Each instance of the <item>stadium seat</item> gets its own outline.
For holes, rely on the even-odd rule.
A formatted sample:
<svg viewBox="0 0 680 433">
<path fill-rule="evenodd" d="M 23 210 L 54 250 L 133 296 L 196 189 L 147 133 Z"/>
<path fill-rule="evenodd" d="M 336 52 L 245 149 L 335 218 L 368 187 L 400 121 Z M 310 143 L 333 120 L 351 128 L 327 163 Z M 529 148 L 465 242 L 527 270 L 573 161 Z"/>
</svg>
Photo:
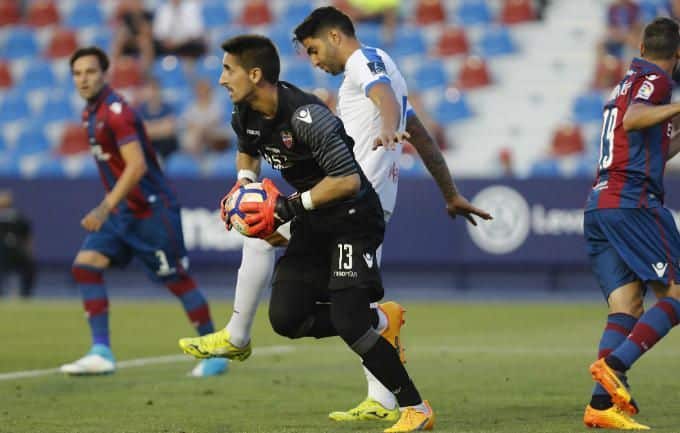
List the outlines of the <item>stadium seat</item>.
<svg viewBox="0 0 680 433">
<path fill-rule="evenodd" d="M 249 0 L 243 8 L 240 19 L 240 23 L 247 26 L 256 26 L 265 25 L 272 22 L 272 14 L 268 5 L 264 0 Z"/>
<path fill-rule="evenodd" d="M 624 76 L 626 72 L 626 68 L 622 60 L 612 55 L 604 55 L 599 60 L 596 67 L 593 82 L 593 89 L 609 91 L 615 87 Z"/>
<path fill-rule="evenodd" d="M 0 152 L 0 177 L 20 177 L 19 160 L 10 152 Z"/>
<path fill-rule="evenodd" d="M 377 24 L 365 23 L 359 23 L 356 28 L 356 33 L 358 38 L 362 43 L 363 45 L 371 47 L 382 47 L 382 37 L 383 31 L 381 26 Z"/>
<path fill-rule="evenodd" d="M 24 158 L 20 165 L 22 176 L 28 178 L 64 178 L 66 175 L 65 169 L 61 159 L 52 155 L 46 155 L 36 158 L 31 158 L 29 163 L 25 162 L 27 158 Z"/>
<path fill-rule="evenodd" d="M 110 28 L 105 27 L 97 28 L 91 40 L 91 44 L 99 47 L 105 50 L 109 50 L 111 48 L 113 40 L 113 33 Z"/>
<path fill-rule="evenodd" d="M 202 8 L 202 15 L 204 26 L 208 29 L 220 28 L 226 26 L 230 23 L 231 19 L 228 9 L 225 6 L 225 2 L 218 0 L 211 0 L 203 3 Z"/>
<path fill-rule="evenodd" d="M 553 156 L 564 156 L 583 152 L 585 148 L 585 141 L 581 129 L 576 125 L 568 123 L 559 126 L 555 131 L 551 140 L 550 151 Z"/>
<path fill-rule="evenodd" d="M 479 47 L 480 55 L 484 57 L 490 57 L 506 55 L 515 53 L 517 49 L 511 37 L 510 33 L 506 27 L 499 27 L 495 26 L 487 29 L 479 41 Z"/>
<path fill-rule="evenodd" d="M 464 29 L 460 27 L 448 27 L 443 30 L 437 42 L 437 47 L 436 51 L 439 56 L 452 56 L 464 54 L 469 54 L 469 43 Z"/>
<path fill-rule="evenodd" d="M 470 109 L 464 94 L 460 92 L 457 89 L 453 88 L 447 90 L 442 100 L 438 103 L 433 117 L 441 124 L 448 124 L 467 119 L 473 116 L 473 112 Z"/>
<path fill-rule="evenodd" d="M 418 0 L 415 12 L 415 20 L 418 25 L 426 25 L 442 23 L 446 21 L 446 13 L 441 0 Z"/>
<path fill-rule="evenodd" d="M 417 55 L 422 55 L 427 53 L 427 45 L 423 36 L 420 28 L 416 27 L 412 27 L 410 28 L 404 28 L 400 30 L 404 32 L 399 34 L 398 43 L 393 46 L 390 53 L 396 58 Z"/>
<path fill-rule="evenodd" d="M 546 158 L 535 161 L 532 165 L 529 173 L 530 177 L 558 177 L 560 173 L 559 165 L 557 159 L 553 158 Z"/>
<path fill-rule="evenodd" d="M 15 0 L 0 0 L 0 26 L 10 25 L 19 23 L 21 19 L 21 14 L 19 2 Z"/>
<path fill-rule="evenodd" d="M 500 21 L 505 24 L 509 25 L 532 21 L 535 19 L 535 15 L 532 0 L 504 0 L 504 2 L 500 14 Z"/>
<path fill-rule="evenodd" d="M 666 7 L 666 5 L 661 2 L 657 0 L 640 0 L 638 2 L 640 18 L 640 21 L 644 23 L 648 22 L 660 15 L 665 15 L 669 12 Z M 672 2 L 667 2 L 668 5 Z"/>
<path fill-rule="evenodd" d="M 12 90 L 5 95 L 0 106 L 0 124 L 28 119 L 31 115 L 31 111 L 24 94 L 16 90 Z"/>
<path fill-rule="evenodd" d="M 165 165 L 165 171 L 170 178 L 195 178 L 200 176 L 201 170 L 199 162 L 191 155 L 180 152 L 176 152 L 169 156 Z"/>
<path fill-rule="evenodd" d="M 208 55 L 199 59 L 196 63 L 194 72 L 195 78 L 205 79 L 213 83 L 217 84 L 222 70 L 222 58 L 215 55 Z"/>
<path fill-rule="evenodd" d="M 444 66 L 440 60 L 431 60 L 420 65 L 415 71 L 414 76 L 413 85 L 414 89 L 422 91 L 434 88 L 442 88 L 446 86 L 449 80 Z"/>
<path fill-rule="evenodd" d="M 182 62 L 176 56 L 167 56 L 156 60 L 153 65 L 152 70 L 153 75 L 158 79 L 163 89 L 171 89 L 186 88 L 188 85 L 188 81 L 184 71 Z"/>
<path fill-rule="evenodd" d="M 140 86 L 143 82 L 143 74 L 141 68 L 136 60 L 130 57 L 121 57 L 111 68 L 111 84 L 113 88 L 120 89 Z"/>
<path fill-rule="evenodd" d="M 469 56 L 464 62 L 459 73 L 456 85 L 462 89 L 472 89 L 485 87 L 491 84 L 492 80 L 488 69 L 484 60 L 476 56 Z"/>
<path fill-rule="evenodd" d="M 24 156 L 47 152 L 50 148 L 50 143 L 41 125 L 37 123 L 30 123 L 23 126 L 21 131 L 18 136 L 12 152 L 17 156 Z"/>
<path fill-rule="evenodd" d="M 232 150 L 228 150 L 223 152 L 209 154 L 211 155 L 206 158 L 205 171 L 206 169 L 206 175 L 210 177 L 220 177 L 235 178 L 237 174 L 235 168 L 234 162 L 236 158 L 236 152 Z"/>
<path fill-rule="evenodd" d="M 290 63 L 285 69 L 282 74 L 283 80 L 290 82 L 299 87 L 305 89 L 313 89 L 317 84 L 313 69 L 310 63 L 306 61 L 301 61 L 294 63 Z"/>
<path fill-rule="evenodd" d="M 68 27 L 76 29 L 80 29 L 90 27 L 100 27 L 106 24 L 101 10 L 98 3 L 99 2 L 91 1 L 79 0 L 74 6 L 67 18 L 66 21 Z"/>
<path fill-rule="evenodd" d="M 29 4 L 26 14 L 26 24 L 27 24 L 33 27 L 41 27 L 58 24 L 60 21 L 60 17 L 59 12 L 53 0 L 35 0 Z"/>
<path fill-rule="evenodd" d="M 75 31 L 63 28 L 55 31 L 52 36 L 45 51 L 45 55 L 49 58 L 54 59 L 69 57 L 77 48 L 79 44 L 77 38 Z"/>
<path fill-rule="evenodd" d="M 592 91 L 594 92 L 588 92 L 577 96 L 572 105 L 572 116 L 574 121 L 578 123 L 599 122 L 602 120 L 602 116 L 604 101 L 600 93 Z"/>
<path fill-rule="evenodd" d="M 54 88 L 57 84 L 57 80 L 51 64 L 50 62 L 42 60 L 35 60 L 28 65 L 22 76 L 22 80 L 18 83 L 18 87 L 21 91 L 26 92 L 36 90 L 46 90 Z"/>
<path fill-rule="evenodd" d="M 41 110 L 40 114 L 38 116 L 40 123 L 46 124 L 55 122 L 76 121 L 79 119 L 79 113 L 76 111 L 71 103 L 70 98 L 63 92 L 55 92 L 51 93 Z"/>
<path fill-rule="evenodd" d="M 460 24 L 467 26 L 471 26 L 490 23 L 493 19 L 491 11 L 485 0 L 463 0 L 457 10 L 457 18 Z"/>
<path fill-rule="evenodd" d="M 38 43 L 33 30 L 26 27 L 15 27 L 9 30 L 5 43 L 1 51 L 0 57 L 11 60 L 38 56 L 39 52 Z"/>
<path fill-rule="evenodd" d="M 313 5 L 306 1 L 299 0 L 294 2 L 287 2 L 288 4 L 286 8 L 278 18 L 278 20 L 284 28 L 288 28 L 289 33 L 308 16 L 314 9 Z"/>
<path fill-rule="evenodd" d="M 292 30 L 286 26 L 278 25 L 271 28 L 268 35 L 274 43 L 279 51 L 279 55 L 283 57 L 296 56 L 297 52 L 292 40 L 293 38 Z"/>
<path fill-rule="evenodd" d="M 12 87 L 13 81 L 11 71 L 9 66 L 7 62 L 0 60 L 0 89 L 4 89 Z"/>
<path fill-rule="evenodd" d="M 62 135 L 57 148 L 57 154 L 64 155 L 74 155 L 90 151 L 90 147 L 87 134 L 80 123 L 67 123 L 63 130 Z"/>
</svg>

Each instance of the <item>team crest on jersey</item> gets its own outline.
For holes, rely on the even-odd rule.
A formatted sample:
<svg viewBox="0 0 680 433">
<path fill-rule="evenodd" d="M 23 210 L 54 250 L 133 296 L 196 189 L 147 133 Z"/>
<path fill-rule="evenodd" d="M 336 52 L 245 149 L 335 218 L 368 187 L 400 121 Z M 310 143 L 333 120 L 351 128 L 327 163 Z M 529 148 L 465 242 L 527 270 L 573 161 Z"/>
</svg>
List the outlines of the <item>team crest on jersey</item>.
<svg viewBox="0 0 680 433">
<path fill-rule="evenodd" d="M 371 72 L 375 75 L 382 74 L 386 72 L 385 64 L 381 61 L 372 61 L 374 62 L 369 62 L 367 65 Z"/>
<path fill-rule="evenodd" d="M 287 149 L 291 149 L 292 148 L 294 143 L 292 134 L 288 131 L 282 131 L 281 134 L 281 138 L 284 145 Z"/>
<path fill-rule="evenodd" d="M 111 104 L 109 108 L 115 114 L 120 114 L 122 111 L 122 104 L 119 102 L 115 102 Z"/>
<path fill-rule="evenodd" d="M 650 81 L 646 80 L 642 83 L 642 84 L 637 93 L 636 98 L 647 100 L 649 99 L 654 91 L 654 86 Z"/>
</svg>

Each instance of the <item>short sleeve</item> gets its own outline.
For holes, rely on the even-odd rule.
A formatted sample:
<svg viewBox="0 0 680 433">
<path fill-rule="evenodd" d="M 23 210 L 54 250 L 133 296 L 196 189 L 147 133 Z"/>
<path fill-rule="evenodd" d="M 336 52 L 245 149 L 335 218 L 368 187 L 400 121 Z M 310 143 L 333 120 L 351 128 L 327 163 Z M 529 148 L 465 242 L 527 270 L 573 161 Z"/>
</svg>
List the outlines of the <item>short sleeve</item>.
<svg viewBox="0 0 680 433">
<path fill-rule="evenodd" d="M 108 114 L 107 121 L 109 126 L 113 133 L 117 145 L 122 146 L 133 141 L 139 141 L 140 138 L 138 132 L 136 122 L 136 115 L 133 110 L 122 102 L 117 101 L 112 103 L 108 107 Z"/>
<path fill-rule="evenodd" d="M 668 103 L 669 99 L 670 99 L 672 87 L 667 77 L 656 74 L 647 74 L 637 79 L 632 87 L 633 103 L 642 103 L 650 105 L 659 105 Z"/>
<path fill-rule="evenodd" d="M 346 66 L 346 72 L 351 82 L 360 86 L 366 96 L 371 88 L 376 84 L 383 82 L 389 84 L 391 81 L 386 69 L 384 61 L 375 48 L 362 47 L 360 52 L 350 58 Z"/>
</svg>

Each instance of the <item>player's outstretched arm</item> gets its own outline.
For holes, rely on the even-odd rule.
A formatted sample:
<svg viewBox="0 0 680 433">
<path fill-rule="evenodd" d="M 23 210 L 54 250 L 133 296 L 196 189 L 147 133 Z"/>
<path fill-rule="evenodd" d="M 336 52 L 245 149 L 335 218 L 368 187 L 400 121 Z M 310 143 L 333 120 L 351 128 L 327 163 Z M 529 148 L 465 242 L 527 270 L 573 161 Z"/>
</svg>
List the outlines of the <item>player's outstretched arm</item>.
<svg viewBox="0 0 680 433">
<path fill-rule="evenodd" d="M 680 113 L 680 103 L 676 103 L 663 105 L 649 105 L 642 103 L 632 103 L 627 109 L 623 119 L 623 127 L 626 132 L 648 128 L 658 124 Z"/>
<path fill-rule="evenodd" d="M 375 139 L 373 147 L 374 150 L 381 146 L 389 150 L 394 150 L 397 143 L 409 138 L 408 132 L 402 132 L 398 131 L 399 124 L 401 116 L 400 108 L 393 90 L 389 84 L 383 82 L 379 82 L 371 87 L 368 93 L 368 96 L 378 109 L 382 120 L 382 129 L 379 136 Z"/>
<path fill-rule="evenodd" d="M 146 172 L 147 168 L 142 149 L 139 141 L 135 140 L 120 146 L 120 152 L 122 157 L 125 162 L 125 167 L 121 175 L 111 190 L 100 204 L 86 215 L 80 223 L 87 231 L 98 231 L 106 220 L 110 211 L 118 205 L 139 182 Z"/>
<path fill-rule="evenodd" d="M 407 118 L 406 130 L 410 135 L 410 141 L 420 156 L 428 170 L 438 186 L 445 200 L 447 207 L 447 211 L 453 219 L 458 215 L 462 215 L 475 226 L 477 224 L 472 215 L 476 215 L 483 219 L 487 220 L 492 219 L 490 214 L 473 206 L 461 195 L 458 192 L 449 170 L 446 162 L 439 148 L 429 133 L 415 113 L 414 113 Z"/>
</svg>

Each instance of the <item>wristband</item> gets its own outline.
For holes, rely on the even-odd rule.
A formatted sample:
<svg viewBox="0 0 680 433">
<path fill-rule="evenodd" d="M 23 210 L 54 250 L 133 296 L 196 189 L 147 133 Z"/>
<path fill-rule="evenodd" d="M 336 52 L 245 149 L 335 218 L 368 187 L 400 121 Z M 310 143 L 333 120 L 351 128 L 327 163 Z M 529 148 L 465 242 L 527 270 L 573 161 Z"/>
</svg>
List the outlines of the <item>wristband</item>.
<svg viewBox="0 0 680 433">
<path fill-rule="evenodd" d="M 305 210 L 313 210 L 314 208 L 314 204 L 311 197 L 311 193 L 310 191 L 306 191 L 301 194 L 301 201 L 303 206 Z"/>
<path fill-rule="evenodd" d="M 243 179 L 246 179 L 251 181 L 252 182 L 256 182 L 258 177 L 256 173 L 254 171 L 246 169 L 240 169 L 237 174 L 237 178 L 239 181 Z"/>
</svg>

